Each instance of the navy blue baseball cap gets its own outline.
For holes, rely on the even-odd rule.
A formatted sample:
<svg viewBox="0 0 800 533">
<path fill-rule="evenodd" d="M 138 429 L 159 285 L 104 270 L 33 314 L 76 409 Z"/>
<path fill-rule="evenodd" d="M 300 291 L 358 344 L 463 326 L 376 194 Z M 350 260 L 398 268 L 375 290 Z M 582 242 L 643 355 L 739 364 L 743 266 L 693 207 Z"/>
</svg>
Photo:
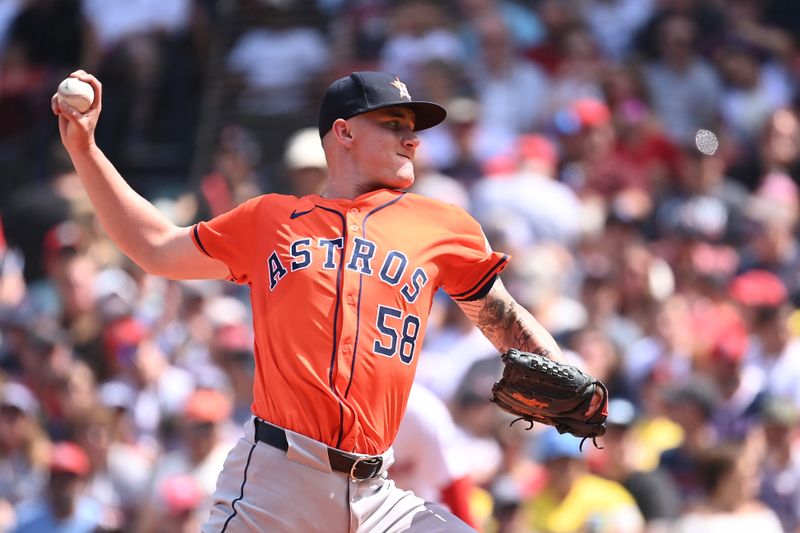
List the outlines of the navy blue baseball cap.
<svg viewBox="0 0 800 533">
<path fill-rule="evenodd" d="M 442 122 L 446 117 L 446 111 L 441 105 L 432 102 L 412 100 L 406 85 L 395 75 L 387 72 L 362 71 L 352 73 L 333 82 L 325 92 L 320 108 L 318 124 L 320 137 L 324 136 L 332 127 L 333 123 L 340 118 L 346 119 L 359 114 L 391 106 L 400 106 L 410 108 L 415 113 L 415 132 L 430 128 Z"/>
</svg>

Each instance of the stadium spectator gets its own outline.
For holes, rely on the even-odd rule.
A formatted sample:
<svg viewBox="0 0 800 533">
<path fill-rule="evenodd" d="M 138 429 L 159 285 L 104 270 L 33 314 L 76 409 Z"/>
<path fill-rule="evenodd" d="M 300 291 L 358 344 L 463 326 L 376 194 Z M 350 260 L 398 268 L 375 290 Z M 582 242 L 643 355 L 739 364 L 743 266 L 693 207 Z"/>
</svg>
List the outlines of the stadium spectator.
<svg viewBox="0 0 800 533">
<path fill-rule="evenodd" d="M 703 490 L 703 499 L 697 508 L 686 512 L 677 522 L 673 530 L 677 533 L 685 533 L 703 531 L 710 533 L 728 531 L 732 529 L 762 531 L 766 533 L 781 533 L 783 529 L 775 512 L 756 499 L 758 488 L 757 471 L 753 456 L 745 450 L 729 446 L 708 450 L 700 456 L 697 466 L 698 474 Z"/>
<path fill-rule="evenodd" d="M 532 530 L 547 533 L 576 533 L 594 528 L 601 530 L 605 528 L 622 533 L 631 533 L 641 531 L 644 521 L 631 494 L 617 482 L 602 478 L 588 472 L 585 458 L 578 449 L 579 439 L 567 434 L 561 436 L 551 427 L 539 434 L 534 442 L 536 457 L 547 469 L 548 475 L 546 484 L 533 498 L 524 504 L 523 512 L 527 518 L 524 523 Z"/>
</svg>

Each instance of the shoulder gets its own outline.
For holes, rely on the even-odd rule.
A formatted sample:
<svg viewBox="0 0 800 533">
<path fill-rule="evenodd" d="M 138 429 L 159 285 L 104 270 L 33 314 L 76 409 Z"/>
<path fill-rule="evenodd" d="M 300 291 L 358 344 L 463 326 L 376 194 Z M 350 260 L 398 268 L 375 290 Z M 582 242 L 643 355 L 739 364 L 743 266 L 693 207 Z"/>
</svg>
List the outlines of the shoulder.
<svg viewBox="0 0 800 533">
<path fill-rule="evenodd" d="M 465 220 L 474 221 L 473 217 L 463 208 L 457 205 L 448 203 L 440 200 L 415 193 L 407 192 L 404 196 L 403 200 L 406 204 L 415 209 L 426 213 L 426 216 L 430 216 L 429 220 L 434 220 L 441 223 L 449 221 L 454 222 Z"/>
<path fill-rule="evenodd" d="M 285 212 L 289 213 L 304 201 L 296 196 L 273 193 L 259 195 L 247 200 L 235 207 L 233 211 L 256 213 L 266 212 L 271 213 L 280 213 Z"/>
</svg>

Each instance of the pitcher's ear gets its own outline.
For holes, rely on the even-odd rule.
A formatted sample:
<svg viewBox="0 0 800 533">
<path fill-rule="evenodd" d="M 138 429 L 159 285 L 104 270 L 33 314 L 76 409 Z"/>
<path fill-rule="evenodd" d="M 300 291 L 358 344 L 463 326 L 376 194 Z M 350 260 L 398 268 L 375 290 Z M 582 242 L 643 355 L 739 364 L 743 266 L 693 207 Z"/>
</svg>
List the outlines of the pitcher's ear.
<svg viewBox="0 0 800 533">
<path fill-rule="evenodd" d="M 352 140 L 352 134 L 350 125 L 345 119 L 339 118 L 333 124 L 331 129 L 334 135 L 340 142 Z"/>
</svg>

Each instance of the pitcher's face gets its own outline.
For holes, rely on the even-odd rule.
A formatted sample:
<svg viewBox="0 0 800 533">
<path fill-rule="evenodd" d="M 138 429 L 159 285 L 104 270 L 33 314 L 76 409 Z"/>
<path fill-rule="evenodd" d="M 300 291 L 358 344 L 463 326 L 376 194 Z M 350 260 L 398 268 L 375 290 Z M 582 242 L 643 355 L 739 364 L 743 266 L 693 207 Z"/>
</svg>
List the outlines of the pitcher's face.
<svg viewBox="0 0 800 533">
<path fill-rule="evenodd" d="M 400 105 L 376 110 L 355 116 L 348 120 L 353 137 L 353 154 L 364 180 L 373 185 L 397 189 L 405 189 L 411 186 L 415 180 L 413 160 L 420 141 L 414 130 L 414 112 Z"/>
</svg>

